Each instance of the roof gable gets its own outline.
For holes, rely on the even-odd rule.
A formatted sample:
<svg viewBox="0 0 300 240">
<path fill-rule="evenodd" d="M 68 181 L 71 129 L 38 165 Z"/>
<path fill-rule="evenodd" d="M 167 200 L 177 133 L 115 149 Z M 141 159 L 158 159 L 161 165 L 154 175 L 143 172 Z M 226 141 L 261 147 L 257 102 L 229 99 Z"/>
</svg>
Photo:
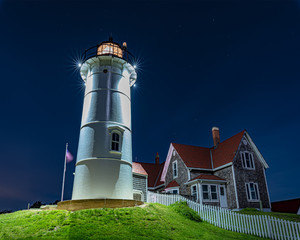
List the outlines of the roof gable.
<svg viewBox="0 0 300 240">
<path fill-rule="evenodd" d="M 145 170 L 141 164 L 142 163 L 137 162 L 133 162 L 132 165 L 132 171 L 133 173 L 143 175 L 148 176 L 147 172 Z"/>
<path fill-rule="evenodd" d="M 165 189 L 176 187 L 177 187 L 181 186 L 176 182 L 178 181 L 172 180 L 166 187 Z"/>
<path fill-rule="evenodd" d="M 216 148 L 213 147 L 209 148 L 195 146 L 175 143 L 171 143 L 169 149 L 167 157 L 161 178 L 161 181 L 165 181 L 166 174 L 171 160 L 172 154 L 175 149 L 178 154 L 183 161 L 187 168 L 192 168 L 209 170 L 213 171 L 217 168 L 228 166 L 227 164 L 232 163 L 235 158 L 237 152 L 239 148 L 241 142 L 244 136 L 246 137 L 250 144 L 252 148 L 265 168 L 268 168 L 268 165 L 255 145 L 246 130 L 244 130 L 218 144 Z"/>
<path fill-rule="evenodd" d="M 151 163 L 146 163 L 140 162 L 137 164 L 140 164 L 148 175 L 148 187 L 155 187 L 163 184 L 162 180 L 161 182 L 160 180 L 162 172 L 164 165 L 164 163 L 159 164 Z"/>
<path fill-rule="evenodd" d="M 211 148 L 211 152 L 213 165 L 213 168 L 216 168 L 232 162 L 234 158 L 239 146 L 244 134 L 246 131 L 244 130 L 239 133 L 231 137 L 220 143 L 217 147 L 218 148 Z"/>
<path fill-rule="evenodd" d="M 249 134 L 245 131 L 245 136 L 248 141 L 250 144 L 250 145 L 257 156 L 259 160 L 263 165 L 265 168 L 269 168 L 268 164 L 267 163 L 258 149 L 252 140 Z"/>
<path fill-rule="evenodd" d="M 187 167 L 193 168 L 197 168 L 212 169 L 212 167 L 210 157 L 210 150 L 211 149 L 202 147 L 187 145 L 182 144 L 172 143 L 173 146 L 176 151 L 184 162 Z"/>
</svg>

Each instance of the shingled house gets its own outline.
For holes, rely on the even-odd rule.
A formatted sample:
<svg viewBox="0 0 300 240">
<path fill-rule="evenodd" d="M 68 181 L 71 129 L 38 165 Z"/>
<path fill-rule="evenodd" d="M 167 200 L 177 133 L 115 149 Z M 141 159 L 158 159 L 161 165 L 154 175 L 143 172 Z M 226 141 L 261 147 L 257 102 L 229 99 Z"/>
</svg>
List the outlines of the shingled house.
<svg viewBox="0 0 300 240">
<path fill-rule="evenodd" d="M 181 144 L 171 143 L 169 149 L 165 164 L 139 163 L 151 178 L 150 182 L 148 178 L 148 190 L 153 191 L 166 192 L 190 196 L 196 201 L 205 204 L 213 205 L 233 209 L 239 209 L 249 207 L 258 208 L 262 207 L 266 211 L 270 210 L 270 202 L 265 172 L 268 167 L 266 162 L 247 132 L 245 130 L 220 143 L 219 128 L 212 128 L 214 146 L 209 148 Z M 155 169 L 152 167 L 156 165 Z"/>
<path fill-rule="evenodd" d="M 162 171 L 164 167 L 164 163 L 159 164 L 159 156 L 157 152 L 155 159 L 155 163 L 153 163 L 133 162 L 133 183 L 134 195 L 134 199 L 138 200 L 143 199 L 141 200 L 146 201 L 147 193 L 147 191 L 160 192 L 165 188 L 164 182 L 160 181 L 161 177 Z"/>
</svg>

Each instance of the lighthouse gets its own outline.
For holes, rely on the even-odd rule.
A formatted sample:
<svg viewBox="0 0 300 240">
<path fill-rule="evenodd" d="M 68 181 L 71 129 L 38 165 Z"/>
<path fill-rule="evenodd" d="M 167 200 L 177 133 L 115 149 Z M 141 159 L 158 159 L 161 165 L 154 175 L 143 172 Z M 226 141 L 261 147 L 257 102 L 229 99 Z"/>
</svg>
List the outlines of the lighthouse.
<svg viewBox="0 0 300 240">
<path fill-rule="evenodd" d="M 130 90 L 136 81 L 137 75 L 134 67 L 130 62 L 130 56 L 127 50 L 126 42 L 121 46 L 115 42 L 111 39 L 102 43 L 85 51 L 83 61 L 80 65 L 80 73 L 81 77 L 85 83 L 85 90 L 81 124 L 78 149 L 73 187 L 72 200 L 91 199 L 122 199 L 133 200 L 132 161 L 131 105 L 131 94 Z"/>
</svg>

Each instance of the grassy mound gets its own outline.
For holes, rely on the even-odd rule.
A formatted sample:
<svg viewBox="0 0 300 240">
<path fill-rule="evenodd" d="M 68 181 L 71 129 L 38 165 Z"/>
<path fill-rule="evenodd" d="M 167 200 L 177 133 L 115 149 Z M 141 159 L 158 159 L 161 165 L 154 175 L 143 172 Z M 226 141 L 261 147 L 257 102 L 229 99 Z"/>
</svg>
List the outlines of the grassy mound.
<svg viewBox="0 0 300 240">
<path fill-rule="evenodd" d="M 202 221 L 199 215 L 195 211 L 188 207 L 187 202 L 178 202 L 169 206 L 174 210 L 174 211 L 187 218 L 188 219 L 199 222 L 203 222 Z"/>
<path fill-rule="evenodd" d="M 20 211 L 13 213 L 0 215 L 0 239 L 140 239 L 217 239 L 260 239 L 255 237 L 228 231 L 221 229 L 202 221 L 195 212 L 187 207 L 185 203 L 178 203 L 168 207 L 158 204 L 150 204 L 145 207 L 124 208 L 116 209 L 94 209 L 71 212 L 61 210 L 43 211 Z"/>
</svg>

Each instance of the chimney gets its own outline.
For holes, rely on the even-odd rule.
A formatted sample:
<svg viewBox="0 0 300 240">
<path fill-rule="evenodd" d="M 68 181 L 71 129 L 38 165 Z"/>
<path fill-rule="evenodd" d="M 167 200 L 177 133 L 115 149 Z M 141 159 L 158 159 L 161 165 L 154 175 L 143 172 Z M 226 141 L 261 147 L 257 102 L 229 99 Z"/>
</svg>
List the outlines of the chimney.
<svg viewBox="0 0 300 240">
<path fill-rule="evenodd" d="M 158 151 L 155 158 L 155 164 L 157 164 L 158 166 L 159 162 L 159 156 Z"/>
<path fill-rule="evenodd" d="M 214 148 L 218 148 L 217 147 L 220 142 L 220 139 L 219 128 L 217 127 L 213 127 L 212 130 L 212 135 L 214 144 Z"/>
</svg>

